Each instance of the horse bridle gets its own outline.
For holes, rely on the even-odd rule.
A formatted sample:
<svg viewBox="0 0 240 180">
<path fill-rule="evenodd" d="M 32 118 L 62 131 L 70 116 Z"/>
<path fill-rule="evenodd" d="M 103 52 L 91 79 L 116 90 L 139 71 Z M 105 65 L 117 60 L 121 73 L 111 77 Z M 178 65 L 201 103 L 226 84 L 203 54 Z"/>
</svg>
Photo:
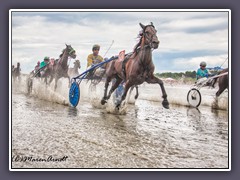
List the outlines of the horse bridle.
<svg viewBox="0 0 240 180">
<path fill-rule="evenodd" d="M 68 52 L 70 56 L 74 51 L 75 53 L 75 50 L 71 47 L 71 49 L 68 49 Z M 69 50 L 70 50 L 70 51 L 69 52 Z"/>
<path fill-rule="evenodd" d="M 152 50 L 153 48 L 152 44 L 153 42 L 152 43 L 153 37 L 156 33 L 152 34 L 150 39 L 150 37 L 148 37 L 148 36 L 146 32 L 145 33 L 146 28 L 150 26 L 154 28 L 154 29 L 156 28 L 152 25 L 147 25 L 144 29 L 142 33 L 145 38 L 149 41 L 149 44 L 148 44 L 143 47 L 148 47 L 149 46 Z"/>
</svg>

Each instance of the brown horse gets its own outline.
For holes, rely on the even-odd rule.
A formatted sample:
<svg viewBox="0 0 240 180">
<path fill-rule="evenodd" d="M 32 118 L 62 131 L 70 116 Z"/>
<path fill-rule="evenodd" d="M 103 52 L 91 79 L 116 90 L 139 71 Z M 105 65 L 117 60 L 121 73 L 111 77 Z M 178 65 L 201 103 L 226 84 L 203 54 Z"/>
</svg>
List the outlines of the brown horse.
<svg viewBox="0 0 240 180">
<path fill-rule="evenodd" d="M 20 80 L 21 82 L 21 75 L 20 70 L 21 72 L 20 64 L 18 61 L 17 66 L 15 69 L 13 65 L 12 67 L 12 75 L 14 83 L 15 82 L 17 78 L 19 82 Z"/>
<path fill-rule="evenodd" d="M 224 90 L 227 89 L 229 84 L 228 79 L 228 73 L 227 75 L 219 76 L 221 77 L 214 78 L 213 82 L 213 86 L 212 84 L 213 88 L 214 86 L 217 81 L 218 78 L 218 84 L 219 88 L 217 92 L 216 93 L 216 97 L 219 97 Z M 224 69 L 217 75 L 220 75 L 224 73 L 228 72 L 228 68 Z"/>
<path fill-rule="evenodd" d="M 76 58 L 76 52 L 71 46 L 66 44 L 66 48 L 65 48 L 60 56 L 58 61 L 56 61 L 56 63 L 52 65 L 53 64 L 48 64 L 48 67 L 46 68 L 46 72 L 48 72 L 50 76 L 49 84 L 51 83 L 54 78 L 55 80 L 55 85 L 54 89 L 56 90 L 57 86 L 57 80 L 63 77 L 67 77 L 69 79 L 69 83 L 70 83 L 70 79 L 68 75 L 68 57 L 70 57 L 74 59 Z"/>
<path fill-rule="evenodd" d="M 118 59 L 114 61 L 109 62 L 106 67 L 106 80 L 104 92 L 104 96 L 101 101 L 102 105 L 106 103 L 109 98 L 114 91 L 122 81 L 126 82 L 125 88 L 120 102 L 115 107 L 119 108 L 123 100 L 125 100 L 128 91 L 130 87 L 134 86 L 139 85 L 146 81 L 148 83 L 154 84 L 156 83 L 160 85 L 162 92 L 163 101 L 162 104 L 165 108 L 169 109 L 169 104 L 167 99 L 167 95 L 163 83 L 164 82 L 153 75 L 155 67 L 152 60 L 152 50 L 158 48 L 159 42 L 158 38 L 156 34 L 157 32 L 153 24 L 148 25 L 144 26 L 144 25 L 140 23 L 142 29 L 142 33 L 140 35 L 140 39 L 134 49 L 133 53 L 126 58 L 122 60 L 123 59 Z M 110 82 L 112 78 L 116 78 L 116 82 L 112 86 L 107 96 L 107 92 L 108 88 Z"/>
</svg>

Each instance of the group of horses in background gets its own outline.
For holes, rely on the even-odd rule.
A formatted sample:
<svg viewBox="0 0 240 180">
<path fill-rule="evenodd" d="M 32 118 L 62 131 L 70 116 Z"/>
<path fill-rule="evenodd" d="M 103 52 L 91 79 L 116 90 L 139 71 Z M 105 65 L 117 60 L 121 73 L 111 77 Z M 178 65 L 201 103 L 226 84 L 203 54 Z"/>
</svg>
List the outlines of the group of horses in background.
<svg viewBox="0 0 240 180">
<path fill-rule="evenodd" d="M 51 83 L 54 78 L 55 80 L 55 84 L 54 88 L 56 91 L 57 86 L 57 83 L 60 78 L 64 77 L 69 79 L 69 84 L 70 82 L 70 78 L 68 74 L 68 58 L 70 57 L 73 59 L 77 58 L 76 57 L 76 52 L 71 46 L 66 44 L 66 48 L 62 51 L 62 54 L 60 54 L 59 59 L 52 64 L 50 63 L 47 64 L 45 68 L 44 72 L 42 75 L 42 77 L 45 77 L 45 81 L 48 85 L 49 84 Z M 47 77 L 51 77 L 50 78 L 49 82 L 47 82 Z"/>
<path fill-rule="evenodd" d="M 164 108 L 169 108 L 169 103 L 167 99 L 167 94 L 162 80 L 158 78 L 154 75 L 154 71 L 155 67 L 152 58 L 152 51 L 158 48 L 160 42 L 157 36 L 157 32 L 153 24 L 145 25 L 139 23 L 142 30 L 139 36 L 139 42 L 135 46 L 133 51 L 130 55 L 108 62 L 105 66 L 105 70 L 104 75 L 106 78 L 105 84 L 104 95 L 101 101 L 101 104 L 105 104 L 120 83 L 124 82 L 125 84 L 124 92 L 121 98 L 121 101 L 115 106 L 119 108 L 121 104 L 125 99 L 129 89 L 136 87 L 141 84 L 145 82 L 153 84 L 158 84 L 161 90 L 163 99 L 162 104 Z M 44 68 L 39 70 L 43 71 L 41 78 L 45 78 L 45 83 L 50 84 L 55 78 L 55 84 L 54 89 L 58 88 L 57 87 L 57 82 L 60 78 L 64 77 L 68 78 L 70 84 L 70 78 L 74 77 L 79 75 L 78 70 L 81 66 L 79 60 L 76 60 L 73 68 L 69 68 L 68 63 L 69 56 L 73 59 L 77 58 L 76 57 L 76 52 L 71 46 L 66 44 L 66 48 L 61 53 L 58 60 L 54 64 L 48 63 Z M 228 75 L 214 79 L 216 82 L 218 78 L 219 89 L 215 96 L 219 96 L 228 86 Z M 19 76 L 20 72 L 20 62 L 12 73 L 13 79 Z M 36 72 L 30 76 L 28 84 L 30 90 L 32 85 L 32 81 L 36 76 Z M 111 88 L 108 92 L 109 83 L 115 78 L 115 82 L 113 83 Z M 229 70 L 227 69 L 222 71 L 225 72 Z M 47 81 L 49 77 L 51 80 Z"/>
<path fill-rule="evenodd" d="M 54 78 L 55 82 L 54 88 L 56 91 L 58 80 L 63 77 L 69 79 L 69 84 L 70 82 L 70 78 L 79 74 L 78 69 L 80 69 L 81 65 L 79 60 L 75 60 L 73 68 L 69 68 L 68 61 L 69 57 L 71 57 L 73 59 L 77 58 L 76 57 L 76 52 L 72 47 L 71 45 L 67 45 L 66 43 L 66 48 L 64 49 L 63 50 L 59 57 L 59 59 L 55 60 L 52 64 L 51 62 L 49 63 L 45 66 L 41 68 L 36 72 L 32 72 L 29 77 L 27 81 L 28 91 L 30 93 L 32 89 L 33 81 L 33 80 L 41 71 L 41 75 L 40 78 L 44 79 L 44 82 L 48 85 L 49 83 L 50 85 Z M 49 82 L 48 80 L 49 77 Z"/>
</svg>

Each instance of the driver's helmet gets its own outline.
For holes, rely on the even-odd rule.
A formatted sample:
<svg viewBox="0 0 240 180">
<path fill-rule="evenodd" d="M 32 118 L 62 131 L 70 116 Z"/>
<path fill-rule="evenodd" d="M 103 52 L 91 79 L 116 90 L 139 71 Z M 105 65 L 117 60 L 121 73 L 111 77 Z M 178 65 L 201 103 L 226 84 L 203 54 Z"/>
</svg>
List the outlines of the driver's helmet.
<svg viewBox="0 0 240 180">
<path fill-rule="evenodd" d="M 205 67 L 206 67 L 207 63 L 206 65 L 206 62 L 202 61 L 200 64 L 200 66 Z"/>
<path fill-rule="evenodd" d="M 45 55 L 44 60 L 49 60 L 49 58 L 50 57 L 46 56 Z"/>
<path fill-rule="evenodd" d="M 93 44 L 92 50 L 96 49 L 100 49 L 100 45 L 96 44 L 94 46 Z"/>
</svg>

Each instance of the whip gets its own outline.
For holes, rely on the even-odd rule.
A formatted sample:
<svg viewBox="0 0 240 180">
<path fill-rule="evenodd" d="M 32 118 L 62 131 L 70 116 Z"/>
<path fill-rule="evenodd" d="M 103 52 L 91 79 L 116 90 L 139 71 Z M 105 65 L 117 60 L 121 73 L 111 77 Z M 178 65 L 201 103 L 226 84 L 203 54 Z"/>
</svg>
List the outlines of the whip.
<svg viewBox="0 0 240 180">
<path fill-rule="evenodd" d="M 114 40 L 112 40 L 112 42 L 106 52 L 103 57 L 105 57 L 108 52 L 112 46 L 114 42 Z"/>
</svg>

